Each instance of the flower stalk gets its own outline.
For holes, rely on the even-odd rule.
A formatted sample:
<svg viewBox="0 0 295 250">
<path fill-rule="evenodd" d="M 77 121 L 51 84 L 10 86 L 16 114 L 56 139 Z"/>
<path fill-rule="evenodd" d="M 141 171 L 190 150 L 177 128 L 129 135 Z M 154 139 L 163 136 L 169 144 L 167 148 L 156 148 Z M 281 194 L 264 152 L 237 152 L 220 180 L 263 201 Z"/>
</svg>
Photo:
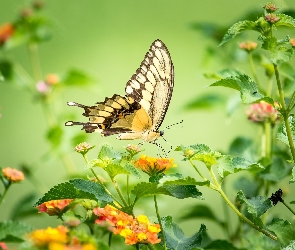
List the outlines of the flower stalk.
<svg viewBox="0 0 295 250">
<path fill-rule="evenodd" d="M 162 224 L 161 218 L 160 216 L 157 202 L 156 195 L 154 195 L 154 200 L 155 208 L 159 224 L 161 229 L 163 242 L 164 249 L 167 250 L 166 240 L 165 235 Z"/>
</svg>

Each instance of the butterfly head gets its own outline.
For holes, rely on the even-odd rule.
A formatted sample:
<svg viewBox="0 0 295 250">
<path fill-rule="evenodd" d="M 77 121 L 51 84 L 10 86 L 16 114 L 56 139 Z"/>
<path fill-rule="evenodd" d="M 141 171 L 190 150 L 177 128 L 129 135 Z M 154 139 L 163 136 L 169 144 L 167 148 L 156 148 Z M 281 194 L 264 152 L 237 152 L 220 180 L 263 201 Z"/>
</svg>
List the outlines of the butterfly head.
<svg viewBox="0 0 295 250">
<path fill-rule="evenodd" d="M 162 137 L 164 135 L 164 131 L 159 131 L 160 136 Z"/>
</svg>

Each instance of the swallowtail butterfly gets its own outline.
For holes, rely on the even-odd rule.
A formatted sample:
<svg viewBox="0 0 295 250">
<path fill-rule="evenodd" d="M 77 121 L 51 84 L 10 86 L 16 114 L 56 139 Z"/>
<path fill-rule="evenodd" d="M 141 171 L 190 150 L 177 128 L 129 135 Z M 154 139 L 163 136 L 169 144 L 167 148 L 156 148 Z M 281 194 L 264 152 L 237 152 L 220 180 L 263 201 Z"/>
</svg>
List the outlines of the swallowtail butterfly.
<svg viewBox="0 0 295 250">
<path fill-rule="evenodd" d="M 124 140 L 141 139 L 144 141 L 154 143 L 159 137 L 163 135 L 163 131 L 159 131 L 159 127 L 161 126 L 169 105 L 172 94 L 174 83 L 174 70 L 170 55 L 168 50 L 164 43 L 160 40 L 155 40 L 146 54 L 140 66 L 127 83 L 125 88 L 126 96 L 122 96 L 115 94 L 110 98 L 105 98 L 105 101 L 99 102 L 92 106 L 87 106 L 74 102 L 68 102 L 68 106 L 77 106 L 84 109 L 83 115 L 89 118 L 89 122 L 78 122 L 70 121 L 66 122 L 65 126 L 82 125 L 84 130 L 88 133 L 99 132 L 104 136 L 109 136 L 114 134 L 118 134 L 117 139 Z"/>
</svg>

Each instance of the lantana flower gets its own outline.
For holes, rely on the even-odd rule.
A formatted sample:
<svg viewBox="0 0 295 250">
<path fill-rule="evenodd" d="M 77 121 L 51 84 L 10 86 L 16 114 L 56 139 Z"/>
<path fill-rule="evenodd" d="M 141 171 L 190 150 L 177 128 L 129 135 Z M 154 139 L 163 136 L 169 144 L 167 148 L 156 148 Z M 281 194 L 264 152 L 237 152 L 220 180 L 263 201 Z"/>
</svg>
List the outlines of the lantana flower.
<svg viewBox="0 0 295 250">
<path fill-rule="evenodd" d="M 162 158 L 153 158 L 145 155 L 141 155 L 139 159 L 134 162 L 136 163 L 134 163 L 136 167 L 141 169 L 146 173 L 152 176 L 163 172 L 168 170 L 169 168 L 178 166 L 175 164 L 174 163 L 173 165 L 174 159 Z"/>
<path fill-rule="evenodd" d="M 264 16 L 264 18 L 265 20 L 272 24 L 277 23 L 275 22 L 279 21 L 280 18 L 275 14 L 273 13 L 271 13 Z"/>
<path fill-rule="evenodd" d="M 24 176 L 23 172 L 16 169 L 15 169 L 8 167 L 3 169 L 2 168 L 2 172 L 4 176 L 8 181 L 13 182 L 19 182 L 23 180 L 24 180 Z"/>
<path fill-rule="evenodd" d="M 136 155 L 137 154 L 142 151 L 138 145 L 128 144 L 126 148 L 126 150 L 132 157 Z"/>
<path fill-rule="evenodd" d="M 39 211 L 37 212 L 41 213 L 43 212 L 48 214 L 49 215 L 60 215 L 67 206 L 71 203 L 73 199 L 63 199 L 61 200 L 54 200 L 42 203 L 42 204 L 36 207 Z"/>
<path fill-rule="evenodd" d="M 294 48 L 295 46 L 295 38 L 291 38 L 290 41 L 291 44 Z"/>
<path fill-rule="evenodd" d="M 258 44 L 256 42 L 248 41 L 247 42 L 243 42 L 239 44 L 239 48 L 245 50 L 247 52 L 249 52 L 255 50 Z"/>
<path fill-rule="evenodd" d="M 13 34 L 14 32 L 14 26 L 10 23 L 5 23 L 0 26 L 0 46 L 4 44 Z"/>
<path fill-rule="evenodd" d="M 90 150 L 96 146 L 92 146 L 86 142 L 83 142 L 79 144 L 75 147 L 75 151 L 83 155 L 84 155 Z"/>
<path fill-rule="evenodd" d="M 7 243 L 1 242 L 0 243 L 0 250 L 8 250 L 8 248 L 6 244 Z"/>
<path fill-rule="evenodd" d="M 108 229 L 115 234 L 118 234 L 125 238 L 125 243 L 129 245 L 133 245 L 138 243 L 145 244 L 149 243 L 156 244 L 162 241 L 158 238 L 158 234 L 160 231 L 160 225 L 151 223 L 145 215 L 140 215 L 136 218 L 121 211 L 109 205 L 105 206 L 107 207 L 101 208 L 96 208 L 93 210 L 94 214 L 98 216 L 98 219 L 94 222 L 103 226 L 108 226 Z"/>
<path fill-rule="evenodd" d="M 248 114 L 248 119 L 253 122 L 260 123 L 269 122 L 273 124 L 275 124 L 280 118 L 280 114 L 278 110 L 270 104 L 264 101 L 261 101 L 258 103 L 251 104 L 250 109 L 246 111 L 247 116 Z"/>
<path fill-rule="evenodd" d="M 52 74 L 48 74 L 45 79 L 45 82 L 50 85 L 54 85 L 60 82 L 59 76 L 56 74 L 50 73 Z"/>
<path fill-rule="evenodd" d="M 67 237 L 68 230 L 66 227 L 62 226 L 58 226 L 57 228 L 53 228 L 49 227 L 46 229 L 42 229 L 36 230 L 32 232 L 28 235 L 29 238 L 35 246 L 40 247 L 45 247 L 53 243 L 66 243 L 68 240 L 68 235 Z"/>
</svg>

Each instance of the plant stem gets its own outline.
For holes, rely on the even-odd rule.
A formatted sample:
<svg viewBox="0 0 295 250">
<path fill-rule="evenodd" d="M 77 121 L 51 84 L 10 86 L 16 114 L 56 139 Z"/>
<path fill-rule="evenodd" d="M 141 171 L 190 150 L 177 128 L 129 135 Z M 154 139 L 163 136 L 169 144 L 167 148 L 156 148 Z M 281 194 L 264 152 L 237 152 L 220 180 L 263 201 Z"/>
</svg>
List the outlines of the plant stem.
<svg viewBox="0 0 295 250">
<path fill-rule="evenodd" d="M 162 233 L 163 241 L 164 249 L 167 250 L 166 240 L 165 238 L 165 234 L 163 228 L 161 219 L 159 213 L 158 205 L 157 202 L 156 195 L 154 195 L 154 200 L 156 212 L 159 224 L 160 224 L 160 226 Z"/>
<path fill-rule="evenodd" d="M 283 200 L 282 202 L 295 216 L 295 212 L 293 211 L 289 205 L 287 205 Z"/>
<path fill-rule="evenodd" d="M 36 82 L 43 79 L 42 74 L 39 58 L 38 53 L 38 45 L 35 43 L 31 43 L 28 45 L 29 55 L 30 60 L 33 76 L 33 77 L 35 81 Z"/>
<path fill-rule="evenodd" d="M 272 96 L 272 94 L 273 82 L 272 77 L 268 77 L 267 91 L 266 95 L 268 96 Z"/>
<path fill-rule="evenodd" d="M 275 72 L 276 79 L 279 93 L 281 105 L 282 105 L 282 113 L 284 120 L 285 125 L 290 149 L 292 156 L 293 161 L 295 161 L 295 151 L 290 124 L 288 119 L 289 113 L 286 108 L 285 100 L 284 99 L 284 95 L 281 82 L 280 79 L 277 65 L 274 62 L 273 64 Z"/>
<path fill-rule="evenodd" d="M 212 170 L 211 166 L 209 169 L 210 171 L 211 176 L 215 183 L 216 187 L 216 192 L 217 190 L 226 202 L 237 215 L 244 221 L 252 227 L 258 231 L 264 234 L 268 237 L 276 241 L 278 241 L 278 239 L 277 237 L 266 230 L 256 225 L 242 214 L 230 201 L 226 195 L 223 191 L 219 183 L 218 183 L 214 173 Z"/>
<path fill-rule="evenodd" d="M 126 182 L 127 188 L 127 197 L 128 205 L 130 205 L 130 198 L 129 183 L 129 175 L 127 175 L 127 177 L 125 178 L 127 178 Z"/>
<path fill-rule="evenodd" d="M 113 178 L 112 181 L 117 192 L 121 199 L 121 200 L 126 208 L 127 206 L 128 208 L 128 204 L 126 202 L 126 200 L 125 200 L 123 195 L 117 183 Z"/>
<path fill-rule="evenodd" d="M 190 158 L 190 162 L 193 167 L 195 170 L 200 176 L 200 177 L 206 181 L 207 180 L 201 173 L 198 169 L 194 164 L 192 160 Z"/>
<path fill-rule="evenodd" d="M 257 85 L 259 90 L 261 90 L 259 83 L 259 81 L 257 75 L 257 74 L 253 60 L 252 54 L 250 51 L 248 54 L 248 59 L 252 73 L 254 79 Z"/>
<path fill-rule="evenodd" d="M 266 122 L 263 124 L 264 128 L 264 134 L 263 139 L 264 137 L 264 154 L 262 156 L 266 157 L 270 159 L 271 159 L 272 147 L 272 131 L 271 124 L 268 122 Z"/>
<path fill-rule="evenodd" d="M 7 186 L 6 186 L 4 191 L 0 198 L 0 204 L 1 204 L 5 196 L 6 195 L 9 188 L 11 184 L 11 183 Z"/>
</svg>

